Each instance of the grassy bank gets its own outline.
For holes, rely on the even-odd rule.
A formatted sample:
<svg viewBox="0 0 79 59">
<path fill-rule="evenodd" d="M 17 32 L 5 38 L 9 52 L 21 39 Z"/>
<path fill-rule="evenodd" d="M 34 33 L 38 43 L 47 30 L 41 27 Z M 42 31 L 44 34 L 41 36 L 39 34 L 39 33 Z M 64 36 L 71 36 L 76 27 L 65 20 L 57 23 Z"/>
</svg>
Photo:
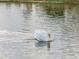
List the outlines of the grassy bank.
<svg viewBox="0 0 79 59">
<path fill-rule="evenodd" d="M 51 3 L 55 4 L 53 3 L 62 4 L 79 4 L 79 2 L 70 2 L 58 1 L 33 1 L 21 0 L 0 0 L 0 2 L 6 2 L 19 3 Z"/>
</svg>

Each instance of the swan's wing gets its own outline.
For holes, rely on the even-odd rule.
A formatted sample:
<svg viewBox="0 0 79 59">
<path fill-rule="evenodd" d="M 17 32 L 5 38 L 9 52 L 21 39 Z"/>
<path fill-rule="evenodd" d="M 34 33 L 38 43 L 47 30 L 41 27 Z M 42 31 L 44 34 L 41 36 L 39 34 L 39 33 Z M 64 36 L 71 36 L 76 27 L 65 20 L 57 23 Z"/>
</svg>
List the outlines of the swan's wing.
<svg viewBox="0 0 79 59">
<path fill-rule="evenodd" d="M 38 31 L 34 33 L 34 36 L 37 40 L 42 41 L 48 41 L 50 39 L 47 32 L 42 31 Z"/>
</svg>

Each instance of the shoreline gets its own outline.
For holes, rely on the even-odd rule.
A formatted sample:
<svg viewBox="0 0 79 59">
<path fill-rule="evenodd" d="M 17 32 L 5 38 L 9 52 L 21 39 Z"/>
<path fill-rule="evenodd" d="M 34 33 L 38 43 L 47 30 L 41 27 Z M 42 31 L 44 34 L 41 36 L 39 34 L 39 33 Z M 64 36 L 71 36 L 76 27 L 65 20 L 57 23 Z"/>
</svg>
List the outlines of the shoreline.
<svg viewBox="0 0 79 59">
<path fill-rule="evenodd" d="M 0 1 L 0 3 L 39 3 L 50 4 L 48 3 L 53 4 L 79 4 L 79 2 L 68 3 L 62 2 L 51 2 L 45 1 L 47 2 L 41 1 Z"/>
</svg>

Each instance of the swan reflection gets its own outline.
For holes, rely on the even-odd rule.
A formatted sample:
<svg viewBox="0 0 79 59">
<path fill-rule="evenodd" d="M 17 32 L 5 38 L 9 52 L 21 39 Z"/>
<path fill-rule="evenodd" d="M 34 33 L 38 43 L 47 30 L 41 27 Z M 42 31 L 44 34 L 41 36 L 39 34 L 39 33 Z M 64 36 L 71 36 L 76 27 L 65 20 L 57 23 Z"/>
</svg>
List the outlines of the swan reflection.
<svg viewBox="0 0 79 59">
<path fill-rule="evenodd" d="M 42 47 L 47 46 L 47 48 L 50 48 L 50 42 L 40 41 L 39 41 L 34 45 L 37 47 Z"/>
</svg>

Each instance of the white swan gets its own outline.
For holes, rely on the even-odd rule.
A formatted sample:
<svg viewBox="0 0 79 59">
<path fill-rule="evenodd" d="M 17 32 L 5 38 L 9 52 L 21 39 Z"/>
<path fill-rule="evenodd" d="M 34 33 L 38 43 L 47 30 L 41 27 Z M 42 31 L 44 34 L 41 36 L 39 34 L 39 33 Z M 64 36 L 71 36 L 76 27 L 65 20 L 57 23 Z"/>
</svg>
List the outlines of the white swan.
<svg viewBox="0 0 79 59">
<path fill-rule="evenodd" d="M 41 41 L 47 41 L 45 42 L 49 41 L 50 42 L 51 41 L 51 37 L 50 33 L 46 32 L 48 31 L 42 30 L 37 30 L 34 32 L 34 36 L 36 40 Z"/>
</svg>

